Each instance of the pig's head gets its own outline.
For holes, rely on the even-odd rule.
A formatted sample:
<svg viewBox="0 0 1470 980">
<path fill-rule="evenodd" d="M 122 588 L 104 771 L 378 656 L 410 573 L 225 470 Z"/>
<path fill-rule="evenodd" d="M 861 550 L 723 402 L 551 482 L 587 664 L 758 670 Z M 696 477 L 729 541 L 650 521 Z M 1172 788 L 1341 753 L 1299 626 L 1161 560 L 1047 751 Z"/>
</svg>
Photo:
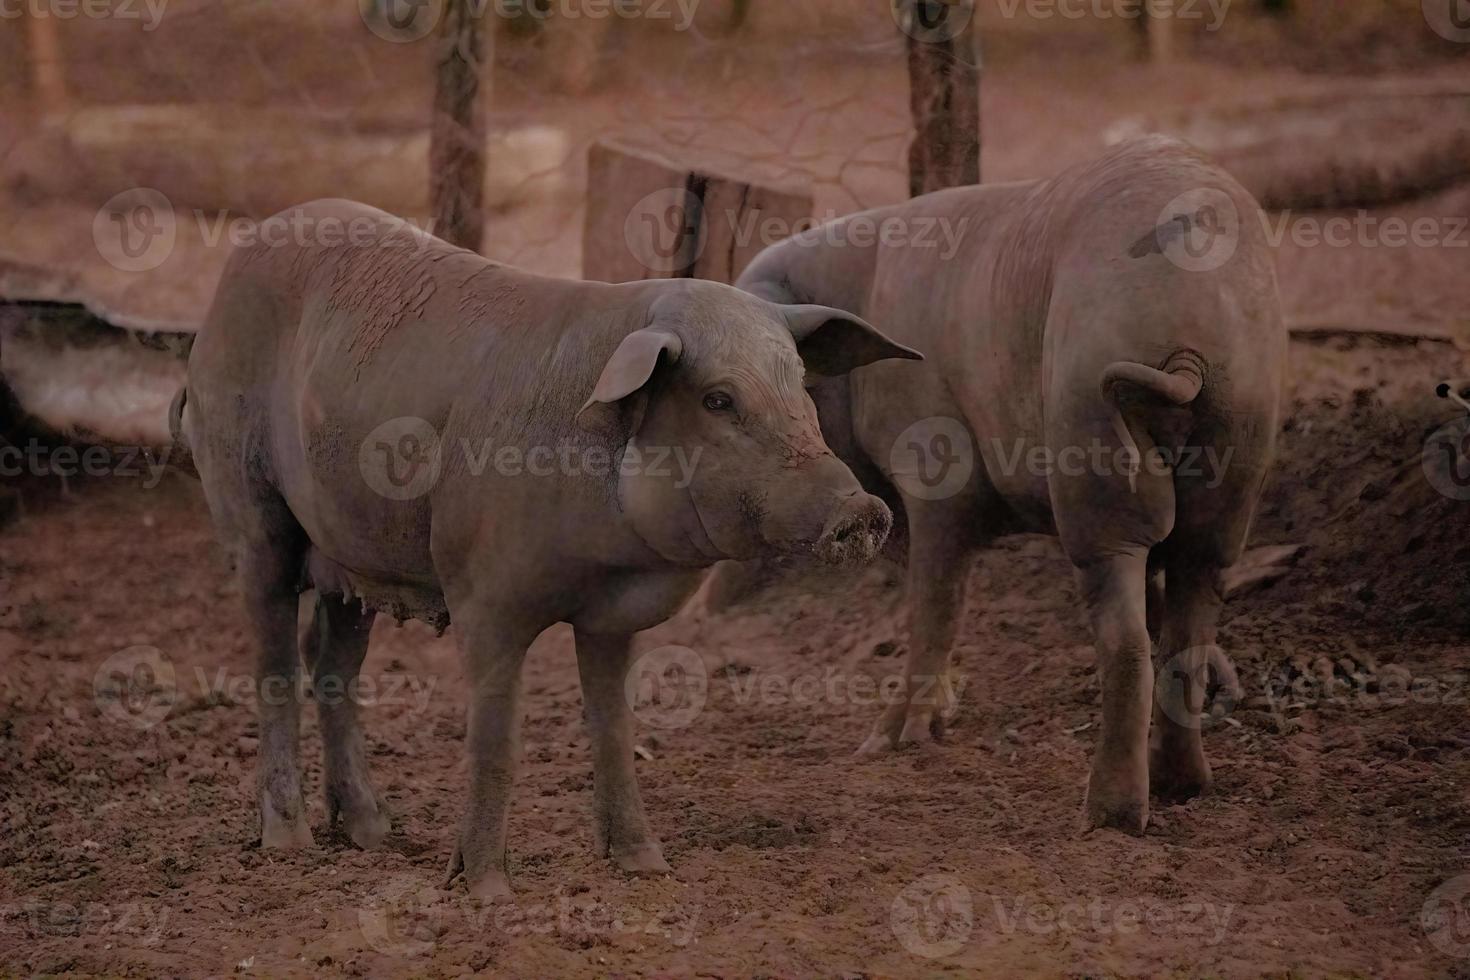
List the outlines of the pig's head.
<svg viewBox="0 0 1470 980">
<path fill-rule="evenodd" d="M 777 304 L 714 283 L 685 283 L 667 288 L 651 305 L 647 325 L 627 336 L 610 356 L 577 420 L 583 428 L 611 434 L 624 451 L 617 475 L 619 504 L 641 538 L 664 558 L 683 564 L 707 564 L 723 558 L 746 559 L 769 553 L 810 554 L 834 564 L 870 561 L 886 539 L 892 516 L 882 501 L 868 494 L 822 439 L 815 406 L 803 385 L 807 373 L 831 377 L 884 358 L 921 358 L 918 353 L 893 342 L 856 316 L 827 307 Z"/>
</svg>

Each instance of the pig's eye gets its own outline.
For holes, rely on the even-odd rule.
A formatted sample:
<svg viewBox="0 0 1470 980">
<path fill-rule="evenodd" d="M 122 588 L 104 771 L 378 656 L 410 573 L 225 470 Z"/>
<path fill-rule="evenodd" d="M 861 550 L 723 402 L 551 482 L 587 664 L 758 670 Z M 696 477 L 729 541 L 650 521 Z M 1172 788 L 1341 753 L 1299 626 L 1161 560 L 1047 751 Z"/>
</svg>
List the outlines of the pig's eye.
<svg viewBox="0 0 1470 980">
<path fill-rule="evenodd" d="M 706 409 L 713 412 L 726 412 L 733 409 L 734 403 L 730 395 L 722 391 L 715 391 L 707 394 L 703 400 L 703 404 Z"/>
</svg>

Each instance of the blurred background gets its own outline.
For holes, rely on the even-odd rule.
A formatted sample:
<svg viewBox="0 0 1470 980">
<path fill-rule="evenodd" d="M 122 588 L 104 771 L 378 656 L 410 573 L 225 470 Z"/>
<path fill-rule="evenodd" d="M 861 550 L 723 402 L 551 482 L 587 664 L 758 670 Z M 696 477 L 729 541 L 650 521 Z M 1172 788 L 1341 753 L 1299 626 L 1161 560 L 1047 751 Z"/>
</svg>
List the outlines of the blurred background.
<svg viewBox="0 0 1470 980">
<path fill-rule="evenodd" d="M 96 0 L 88 6 L 28 0 L 0 17 L 0 298 L 81 300 L 109 324 L 132 326 L 174 351 L 202 317 L 228 248 L 227 223 L 325 195 L 353 197 L 420 220 L 433 214 L 429 170 L 432 121 L 465 130 L 484 151 L 480 250 L 490 257 L 554 275 L 581 276 L 588 195 L 588 148 L 599 140 L 658 155 L 672 164 L 808 195 L 817 218 L 891 202 L 910 192 L 909 153 L 916 126 L 910 95 L 913 3 L 819 0 L 469 0 L 472 24 L 455 24 L 445 0 L 230 0 Z M 1099 152 L 1106 143 L 1142 131 L 1183 134 L 1219 159 L 1277 213 L 1283 288 L 1292 324 L 1449 334 L 1470 320 L 1470 297 L 1451 267 L 1467 253 L 1440 247 L 1301 247 L 1289 227 L 1301 212 L 1441 217 L 1470 214 L 1470 31 L 1461 0 L 1173 0 L 1149 13 L 1138 0 L 966 0 L 949 13 L 967 47 L 979 65 L 979 179 L 998 182 L 1046 175 Z M 60 428 L 94 428 L 118 440 L 158 441 L 172 366 L 134 357 L 101 371 L 115 389 L 105 411 L 87 405 L 81 360 L 38 373 L 19 327 L 10 326 L 6 371 L 22 403 Z M 176 234 L 156 263 L 106 255 L 96 236 L 137 201 L 138 188 L 152 189 L 174 210 Z M 468 28 L 479 57 L 455 79 L 453 48 Z M 466 76 L 478 89 L 444 100 Z"/>
</svg>

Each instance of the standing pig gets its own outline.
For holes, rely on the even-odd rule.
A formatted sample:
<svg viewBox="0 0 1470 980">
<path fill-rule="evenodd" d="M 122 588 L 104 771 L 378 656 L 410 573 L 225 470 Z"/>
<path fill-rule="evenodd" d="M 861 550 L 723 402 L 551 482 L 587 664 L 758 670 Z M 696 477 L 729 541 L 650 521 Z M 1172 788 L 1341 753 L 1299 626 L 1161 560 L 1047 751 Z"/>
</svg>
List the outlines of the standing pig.
<svg viewBox="0 0 1470 980">
<path fill-rule="evenodd" d="M 449 869 L 482 898 L 506 897 L 506 816 L 518 753 L 520 670 L 528 645 L 553 623 L 572 624 L 594 756 L 595 840 L 600 851 L 631 872 L 668 870 L 643 811 L 634 770 L 631 712 L 623 691 L 632 634 L 663 621 L 682 604 L 712 562 L 782 552 L 811 552 L 833 563 L 868 561 L 889 532 L 890 513 L 826 447 L 803 383 L 804 369 L 830 376 L 885 358 L 918 358 L 851 314 L 817 306 L 775 304 L 716 282 L 659 281 L 613 285 L 535 277 L 450 246 L 373 209 L 346 201 L 319 201 L 272 219 L 339 245 L 269 237 L 232 255 L 192 354 L 174 422 L 198 469 L 218 533 L 236 559 L 264 685 L 297 684 L 297 596 L 308 587 L 321 595 L 303 654 L 317 684 L 350 690 L 365 655 L 375 609 L 455 627 L 466 656 L 469 685 L 470 796 Z M 364 848 L 382 841 L 389 819 L 369 782 L 362 736 L 351 699 L 319 698 L 329 814 Z M 312 841 L 300 788 L 296 699 L 260 699 L 259 802 L 263 846 L 301 846 Z M 476 466 L 508 449 L 523 465 Z"/>
<path fill-rule="evenodd" d="M 1211 781 L 1198 726 L 1206 666 L 1227 667 L 1214 644 L 1223 600 L 1221 574 L 1242 552 L 1275 445 L 1287 344 L 1273 266 L 1257 204 L 1235 181 L 1182 143 L 1157 137 L 1132 141 L 1049 180 L 947 190 L 837 220 L 764 250 L 737 284 L 773 302 L 822 302 L 882 322 L 895 338 L 926 353 L 924 364 L 877 363 L 816 392 L 826 438 L 855 467 L 897 485 L 909 524 L 909 600 L 914 620 L 905 691 L 881 716 L 861 751 L 877 754 L 936 735 L 952 706 L 947 671 L 969 556 L 1000 534 L 1019 530 L 1057 534 L 1073 565 L 1094 633 L 1101 668 L 1103 721 L 1087 791 L 1085 822 L 1140 832 L 1147 822 L 1150 788 L 1167 798 L 1194 796 Z M 1161 662 L 1157 699 L 1149 627 L 1162 612 Z M 1164 571 L 1163 595 L 1146 585 Z"/>
</svg>

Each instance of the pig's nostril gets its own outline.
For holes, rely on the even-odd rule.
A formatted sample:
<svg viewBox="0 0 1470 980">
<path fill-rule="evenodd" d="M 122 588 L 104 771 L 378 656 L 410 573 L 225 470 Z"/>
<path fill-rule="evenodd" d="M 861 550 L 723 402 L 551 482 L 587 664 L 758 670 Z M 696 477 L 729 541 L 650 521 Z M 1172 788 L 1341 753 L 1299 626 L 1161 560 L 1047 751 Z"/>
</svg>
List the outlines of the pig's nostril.
<svg viewBox="0 0 1470 980">
<path fill-rule="evenodd" d="M 892 518 L 885 506 L 866 495 L 854 494 L 855 499 L 846 500 L 838 513 L 833 515 L 815 548 L 819 556 L 834 564 L 845 564 L 870 560 L 887 537 Z"/>
</svg>

